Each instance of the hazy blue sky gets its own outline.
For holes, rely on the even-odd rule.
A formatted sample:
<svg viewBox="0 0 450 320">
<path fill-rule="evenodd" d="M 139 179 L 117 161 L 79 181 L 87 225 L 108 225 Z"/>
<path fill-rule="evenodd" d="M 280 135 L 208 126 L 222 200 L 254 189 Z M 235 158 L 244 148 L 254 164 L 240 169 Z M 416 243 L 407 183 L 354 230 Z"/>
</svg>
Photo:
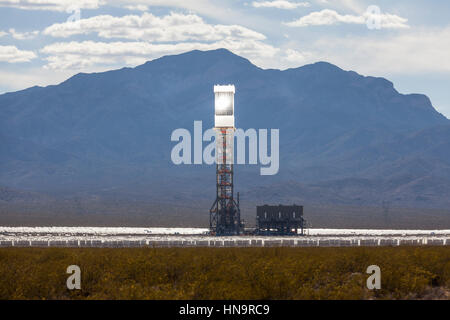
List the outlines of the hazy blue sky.
<svg viewBox="0 0 450 320">
<path fill-rule="evenodd" d="M 437 110 L 450 118 L 450 2 L 407 0 L 392 1 L 320 0 L 300 1 L 288 0 L 225 1 L 189 0 L 110 0 L 0 0 L 0 92 L 14 91 L 36 85 L 56 84 L 79 72 L 94 72 L 129 66 L 134 66 L 163 55 L 179 53 L 194 49 L 204 50 L 224 47 L 247 58 L 260 67 L 285 69 L 323 60 L 333 63 L 346 70 L 354 70 L 364 75 L 382 76 L 394 82 L 396 89 L 403 93 L 423 93 L 428 95 Z"/>
</svg>

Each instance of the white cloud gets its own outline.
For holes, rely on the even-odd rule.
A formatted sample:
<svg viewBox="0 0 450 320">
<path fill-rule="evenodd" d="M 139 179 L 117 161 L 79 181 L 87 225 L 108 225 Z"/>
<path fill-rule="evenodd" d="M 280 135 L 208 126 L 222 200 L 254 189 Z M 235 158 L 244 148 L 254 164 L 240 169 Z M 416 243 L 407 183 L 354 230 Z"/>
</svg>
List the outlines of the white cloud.
<svg viewBox="0 0 450 320">
<path fill-rule="evenodd" d="M 326 60 L 345 68 L 372 75 L 385 76 L 392 74 L 410 74 L 433 73 L 439 74 L 450 73 L 450 59 L 447 58 L 450 51 L 450 26 L 442 29 L 433 28 L 418 30 L 408 30 L 403 33 L 382 38 L 376 37 L 344 37 L 340 38 L 332 37 L 323 37 L 312 43 L 308 50 L 312 51 L 315 60 Z"/>
<path fill-rule="evenodd" d="M 285 0 L 277 0 L 273 1 L 254 1 L 252 2 L 252 6 L 256 8 L 274 8 L 290 10 L 295 9 L 299 7 L 309 7 L 311 3 L 307 2 L 293 2 Z"/>
<path fill-rule="evenodd" d="M 28 62 L 37 57 L 35 53 L 31 51 L 21 50 L 14 46 L 1 46 L 0 44 L 0 61 L 3 62 L 15 63 L 24 62 Z"/>
<path fill-rule="evenodd" d="M 393 14 L 383 13 L 376 15 L 367 12 L 361 15 L 342 15 L 333 10 L 325 9 L 324 10 L 313 12 L 294 21 L 283 24 L 288 26 L 295 27 L 317 26 L 326 25 L 333 25 L 341 23 L 348 24 L 365 24 L 370 19 L 378 19 L 380 28 L 408 28 L 407 19 L 401 17 Z"/>
<path fill-rule="evenodd" d="M 74 74 L 73 72 L 65 71 L 48 70 L 44 70 L 41 68 L 19 68 L 18 66 L 14 66 L 14 71 L 10 71 L 0 70 L 0 93 L 5 92 L 9 92 L 23 89 L 38 85 L 40 86 L 53 85 L 57 84 L 65 80 Z"/>
<path fill-rule="evenodd" d="M 313 12 L 294 21 L 286 23 L 285 24 L 292 27 L 299 27 L 323 25 L 330 25 L 335 24 L 339 22 L 347 23 L 351 23 L 362 24 L 366 22 L 363 16 L 345 15 L 341 15 L 333 10 L 325 9 L 317 12 Z"/>
<path fill-rule="evenodd" d="M 120 7 L 141 5 L 148 6 L 150 9 L 155 7 L 174 8 L 178 11 L 185 12 L 194 13 L 203 17 L 206 18 L 212 19 L 218 23 L 227 24 L 227 25 L 234 24 L 250 26 L 262 32 L 270 32 L 278 22 L 269 19 L 255 12 L 242 10 L 242 5 L 233 1 L 203 0 L 108 0 L 107 4 L 111 6 Z"/>
<path fill-rule="evenodd" d="M 137 4 L 133 5 L 126 5 L 123 7 L 131 11 L 148 11 L 149 9 L 150 8 L 146 5 L 142 4 Z"/>
<path fill-rule="evenodd" d="M 323 7 L 330 8 L 330 7 L 340 9 L 348 10 L 353 11 L 353 12 L 358 14 L 362 12 L 366 9 L 367 5 L 364 4 L 364 1 L 356 0 L 316 0 L 317 3 Z"/>
<path fill-rule="evenodd" d="M 35 30 L 36 31 L 24 32 L 18 32 L 14 29 L 12 28 L 10 29 L 9 30 L 9 34 L 14 38 L 18 40 L 22 40 L 31 39 L 35 37 L 39 34 L 39 31 Z"/>
<path fill-rule="evenodd" d="M 7 31 L 1 31 L 0 29 L 0 37 L 3 37 L 9 35 L 15 39 L 19 40 L 23 40 L 35 38 L 39 33 L 39 31 L 38 30 L 26 32 L 19 32 L 14 29 L 15 28 L 11 28 Z"/>
<path fill-rule="evenodd" d="M 286 61 L 291 63 L 295 66 L 299 66 L 303 64 L 313 57 L 311 55 L 309 52 L 303 52 L 289 48 L 285 50 L 285 59 Z"/>
<path fill-rule="evenodd" d="M 224 38 L 239 39 L 265 40 L 265 36 L 260 33 L 238 25 L 213 25 L 206 23 L 200 16 L 193 14 L 182 14 L 173 12 L 168 15 L 160 17 L 154 15 L 150 13 L 144 13 L 140 16 L 136 15 L 128 15 L 120 17 L 115 17 L 108 15 L 101 15 L 73 22 L 66 22 L 52 25 L 46 28 L 42 33 L 56 37 L 67 37 L 78 34 L 85 34 L 96 33 L 99 37 L 106 38 L 117 38 L 135 40 L 141 40 L 163 42 L 188 41 L 217 41 Z"/>
<path fill-rule="evenodd" d="M 67 42 L 50 44 L 41 49 L 41 53 L 48 55 L 46 59 L 48 63 L 46 67 L 52 69 L 82 69 L 100 65 L 123 65 L 134 66 L 164 55 L 180 53 L 196 49 L 199 50 L 211 50 L 221 48 L 226 48 L 238 54 L 257 61 L 262 61 L 265 59 L 274 57 L 280 50 L 256 40 L 241 41 L 229 40 L 225 39 L 220 41 L 211 43 L 186 42 L 174 44 L 153 44 L 146 42 L 95 42 L 91 41 L 75 42 Z"/>
<path fill-rule="evenodd" d="M 106 1 L 102 0 L 0 0 L 0 7 L 10 7 L 19 9 L 30 10 L 37 10 L 60 11 L 65 11 L 71 8 L 86 9 L 96 9 Z"/>
<path fill-rule="evenodd" d="M 134 66 L 167 54 L 176 54 L 196 49 L 201 50 L 210 50 L 220 48 L 226 48 L 249 59 L 254 63 L 263 67 L 276 67 L 280 65 L 290 64 L 301 59 L 300 52 L 295 56 L 293 50 L 288 53 L 269 44 L 265 43 L 266 36 L 261 33 L 239 25 L 209 24 L 197 15 L 192 13 L 187 14 L 171 13 L 164 16 L 156 16 L 146 12 L 141 15 L 129 15 L 118 17 L 107 15 L 96 16 L 78 21 L 61 23 L 52 25 L 45 29 L 42 33 L 50 36 L 67 38 L 73 35 L 86 34 L 94 34 L 103 39 L 131 40 L 128 42 L 123 41 L 105 42 L 100 41 L 62 42 L 48 45 L 41 50 L 47 62 L 46 68 L 57 69 L 88 70 L 100 66 L 120 67 L 125 65 Z"/>
</svg>

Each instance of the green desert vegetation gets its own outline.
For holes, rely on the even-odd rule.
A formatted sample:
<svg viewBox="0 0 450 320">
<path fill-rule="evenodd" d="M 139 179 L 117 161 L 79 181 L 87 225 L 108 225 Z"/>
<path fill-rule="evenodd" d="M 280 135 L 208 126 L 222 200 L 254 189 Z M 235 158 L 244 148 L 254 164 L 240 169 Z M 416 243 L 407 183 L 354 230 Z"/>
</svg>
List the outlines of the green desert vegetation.
<svg viewBox="0 0 450 320">
<path fill-rule="evenodd" d="M 119 249 L 97 248 L 0 248 L 0 299 L 450 299 L 450 247 L 412 247 L 298 248 L 280 247 L 276 248 L 127 248 Z M 78 265 L 81 269 L 81 290 L 68 290 L 66 286 L 67 275 L 66 270 L 69 265 Z M 378 265 L 381 269 L 381 290 L 368 290 L 366 286 L 368 265 Z"/>
</svg>

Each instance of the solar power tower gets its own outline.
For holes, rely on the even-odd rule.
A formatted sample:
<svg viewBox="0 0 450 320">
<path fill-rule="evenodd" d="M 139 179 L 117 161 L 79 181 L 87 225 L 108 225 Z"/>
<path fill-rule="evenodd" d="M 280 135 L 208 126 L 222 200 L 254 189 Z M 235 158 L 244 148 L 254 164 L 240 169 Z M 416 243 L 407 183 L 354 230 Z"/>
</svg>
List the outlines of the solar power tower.
<svg viewBox="0 0 450 320">
<path fill-rule="evenodd" d="M 217 235 L 239 235 L 243 229 L 243 225 L 240 218 L 239 199 L 239 195 L 237 201 L 234 200 L 233 161 L 235 123 L 234 116 L 234 99 L 235 89 L 234 85 L 214 85 L 215 105 L 215 118 L 216 144 L 216 198 L 210 210 L 210 228 L 211 232 Z"/>
</svg>

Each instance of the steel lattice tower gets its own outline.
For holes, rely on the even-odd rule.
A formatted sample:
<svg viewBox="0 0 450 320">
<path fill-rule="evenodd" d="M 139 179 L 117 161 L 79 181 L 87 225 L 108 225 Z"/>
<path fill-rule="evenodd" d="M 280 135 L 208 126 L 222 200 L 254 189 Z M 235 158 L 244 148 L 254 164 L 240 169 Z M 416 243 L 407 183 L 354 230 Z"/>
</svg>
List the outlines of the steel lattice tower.
<svg viewBox="0 0 450 320">
<path fill-rule="evenodd" d="M 234 133 L 235 129 L 234 124 L 234 97 L 235 89 L 233 85 L 225 86 L 214 86 L 215 100 L 215 120 L 216 142 L 216 198 L 210 210 L 210 230 L 217 235 L 233 235 L 240 234 L 243 227 L 240 217 L 239 200 L 239 196 L 237 203 L 234 199 L 234 184 L 233 180 L 234 176 L 233 167 Z"/>
</svg>

